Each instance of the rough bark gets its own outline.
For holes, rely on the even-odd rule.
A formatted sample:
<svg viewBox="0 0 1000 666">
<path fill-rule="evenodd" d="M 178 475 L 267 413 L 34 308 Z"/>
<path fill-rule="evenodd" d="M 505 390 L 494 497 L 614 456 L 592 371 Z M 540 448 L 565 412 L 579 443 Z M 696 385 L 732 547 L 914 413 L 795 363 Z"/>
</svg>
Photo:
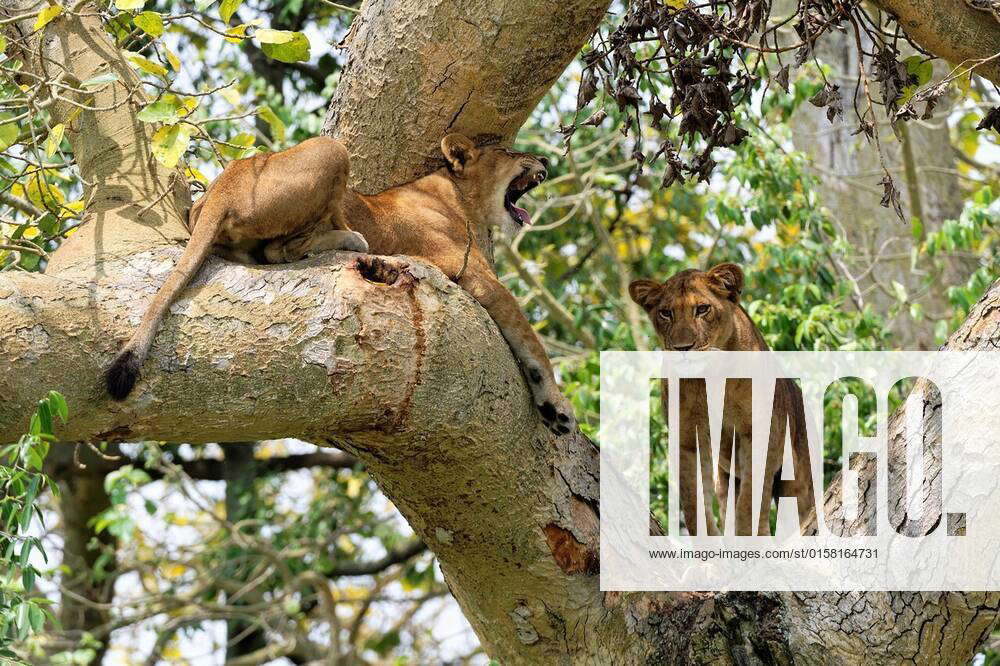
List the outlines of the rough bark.
<svg viewBox="0 0 1000 666">
<path fill-rule="evenodd" d="M 984 60 L 1000 53 L 1000 30 L 996 21 L 989 13 L 973 10 L 962 0 L 874 0 L 874 4 L 895 15 L 906 34 L 924 49 L 956 65 L 964 62 L 967 68 L 977 60 Z M 995 59 L 975 69 L 976 73 L 996 83 L 1000 83 L 1000 60 Z"/>
<path fill-rule="evenodd" d="M 493 322 L 471 298 L 434 269 L 401 258 L 384 260 L 396 267 L 387 283 L 370 282 L 358 271 L 353 255 L 334 253 L 292 266 L 254 268 L 212 260 L 173 309 L 145 367 L 146 380 L 128 403 L 112 404 L 103 395 L 99 374 L 180 252 L 157 239 L 141 250 L 135 204 L 88 214 L 89 233 L 57 275 L 0 275 L 0 403 L 0 442 L 14 438 L 24 426 L 25 416 L 42 390 L 59 389 L 69 398 L 72 420 L 59 434 L 64 440 L 145 438 L 192 442 L 243 441 L 295 435 L 319 443 L 336 439 L 364 461 L 378 483 L 440 560 L 446 579 L 488 652 L 503 663 L 734 663 L 889 663 L 907 657 L 918 663 L 954 663 L 967 660 L 996 617 L 997 596 L 969 594 L 602 594 L 597 583 L 598 452 L 580 433 L 555 439 L 541 426 L 516 363 Z M 421 111 L 413 135 L 378 132 L 401 124 L 392 120 L 406 99 L 398 96 L 388 108 L 371 100 L 350 137 L 355 155 L 369 156 L 357 177 L 369 189 L 407 178 L 407 164 L 426 154 L 449 118 L 464 118 L 468 90 L 454 94 Z M 996 283 L 953 339 L 955 346 L 982 347 L 1000 345 L 1000 283 Z M 523 13 L 547 17 L 535 25 L 532 39 L 492 53 L 502 68 L 518 68 L 539 35 L 560 32 L 574 3 L 517 4 Z M 354 96 L 365 97 L 365 71 L 389 79 L 428 75 L 422 70 L 406 72 L 403 62 L 422 58 L 417 50 L 372 70 L 355 65 L 343 75 L 339 123 Z M 399 3 L 368 6 L 365 17 L 390 32 L 403 9 L 452 18 L 446 6 Z M 102 37 L 78 19 L 59 19 L 49 26 L 61 44 L 90 29 L 88 48 L 103 49 Z M 114 134 L 119 155 L 136 156 L 146 137 L 138 123 L 123 123 Z M 463 131 L 508 136 L 516 129 L 498 115 L 479 114 Z M 535 66 L 570 47 L 545 42 Z M 109 136 L 99 131 L 72 137 L 74 148 Z M 376 170 L 374 157 L 404 156 L 390 168 Z M 154 202 L 160 177 L 151 175 L 145 201 Z M 162 223 L 176 228 L 176 210 L 167 206 Z M 66 59 L 72 48 L 53 55 L 75 66 L 82 58 Z M 512 2 L 490 4 L 501 17 Z M 117 244 L 118 237 L 136 240 L 132 247 Z"/>
<path fill-rule="evenodd" d="M 348 59 L 327 116 L 324 131 L 344 140 L 352 155 L 352 185 L 369 194 L 415 179 L 441 166 L 439 143 L 445 133 L 456 130 L 474 138 L 510 141 L 535 107 L 596 28 L 611 1 L 607 0 L 517 1 L 478 0 L 368 0 L 355 19 L 345 43 Z"/>
</svg>

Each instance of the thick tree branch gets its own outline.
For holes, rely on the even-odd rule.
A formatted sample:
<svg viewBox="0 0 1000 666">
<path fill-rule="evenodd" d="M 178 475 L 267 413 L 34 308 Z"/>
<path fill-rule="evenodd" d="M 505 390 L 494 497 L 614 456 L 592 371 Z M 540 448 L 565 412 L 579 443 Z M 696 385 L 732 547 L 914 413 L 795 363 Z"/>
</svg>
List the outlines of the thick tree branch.
<svg viewBox="0 0 1000 666">
<path fill-rule="evenodd" d="M 342 139 L 352 153 L 353 185 L 368 193 L 413 180 L 440 166 L 439 140 L 448 131 L 459 131 L 473 137 L 510 141 L 536 105 L 590 37 L 610 4 L 610 0 L 572 0 L 538 3 L 529 0 L 473 2 L 446 0 L 371 0 L 363 5 L 345 41 L 348 60 L 330 107 L 324 131 Z"/>
<path fill-rule="evenodd" d="M 953 65 L 973 66 L 979 61 L 994 59 L 973 70 L 978 74 L 996 83 L 1000 83 L 1000 58 L 995 58 L 1000 52 L 1000 25 L 990 13 L 973 10 L 962 0 L 875 0 L 876 5 L 896 16 L 902 29 L 912 40 L 931 53 L 945 59 Z"/>
</svg>

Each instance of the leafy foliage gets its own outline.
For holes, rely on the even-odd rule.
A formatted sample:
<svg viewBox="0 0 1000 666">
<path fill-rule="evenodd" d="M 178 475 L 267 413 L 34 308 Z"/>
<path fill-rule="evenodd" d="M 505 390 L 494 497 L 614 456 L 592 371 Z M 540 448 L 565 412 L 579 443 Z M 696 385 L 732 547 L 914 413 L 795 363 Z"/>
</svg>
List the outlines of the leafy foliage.
<svg viewBox="0 0 1000 666">
<path fill-rule="evenodd" d="M 43 464 L 54 438 L 54 424 L 58 421 L 65 422 L 68 417 L 67 403 L 60 393 L 53 391 L 40 400 L 29 424 L 28 432 L 15 443 L 0 447 L 0 518 L 0 550 L 4 572 L 0 585 L 0 660 L 20 661 L 10 647 L 16 641 L 24 641 L 30 634 L 42 632 L 46 622 L 55 620 L 48 609 L 51 601 L 37 594 L 36 583 L 39 573 L 32 558 L 34 554 L 47 559 L 41 540 L 29 533 L 33 521 L 40 519 L 37 503 L 42 493 L 55 487 L 43 472 Z"/>
</svg>

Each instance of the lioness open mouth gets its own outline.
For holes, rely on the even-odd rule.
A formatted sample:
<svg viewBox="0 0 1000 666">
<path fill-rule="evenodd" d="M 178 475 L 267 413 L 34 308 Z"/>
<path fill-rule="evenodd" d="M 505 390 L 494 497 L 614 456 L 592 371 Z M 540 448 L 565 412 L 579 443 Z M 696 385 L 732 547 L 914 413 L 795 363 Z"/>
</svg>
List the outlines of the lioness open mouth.
<svg viewBox="0 0 1000 666">
<path fill-rule="evenodd" d="M 504 200 L 504 206 L 511 218 L 519 225 L 531 224 L 531 218 L 527 210 L 516 205 L 519 198 L 542 182 L 546 175 L 542 172 L 531 174 L 529 168 L 525 168 L 523 172 L 508 185 Z"/>
</svg>

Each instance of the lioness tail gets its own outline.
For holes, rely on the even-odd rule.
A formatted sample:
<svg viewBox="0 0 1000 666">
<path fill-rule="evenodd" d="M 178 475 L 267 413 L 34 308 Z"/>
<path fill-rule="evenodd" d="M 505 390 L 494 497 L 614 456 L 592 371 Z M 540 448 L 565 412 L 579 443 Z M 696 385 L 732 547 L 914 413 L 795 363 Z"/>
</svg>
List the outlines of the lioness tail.
<svg viewBox="0 0 1000 666">
<path fill-rule="evenodd" d="M 140 376 L 140 369 L 148 353 L 161 322 L 171 304 L 198 270 L 213 247 L 219 229 L 226 215 L 225 207 L 216 211 L 208 207 L 212 202 L 206 201 L 207 206 L 202 206 L 197 219 L 191 221 L 192 235 L 180 259 L 154 297 L 132 337 L 105 372 L 105 382 L 108 393 L 114 400 L 125 400 Z"/>
</svg>

